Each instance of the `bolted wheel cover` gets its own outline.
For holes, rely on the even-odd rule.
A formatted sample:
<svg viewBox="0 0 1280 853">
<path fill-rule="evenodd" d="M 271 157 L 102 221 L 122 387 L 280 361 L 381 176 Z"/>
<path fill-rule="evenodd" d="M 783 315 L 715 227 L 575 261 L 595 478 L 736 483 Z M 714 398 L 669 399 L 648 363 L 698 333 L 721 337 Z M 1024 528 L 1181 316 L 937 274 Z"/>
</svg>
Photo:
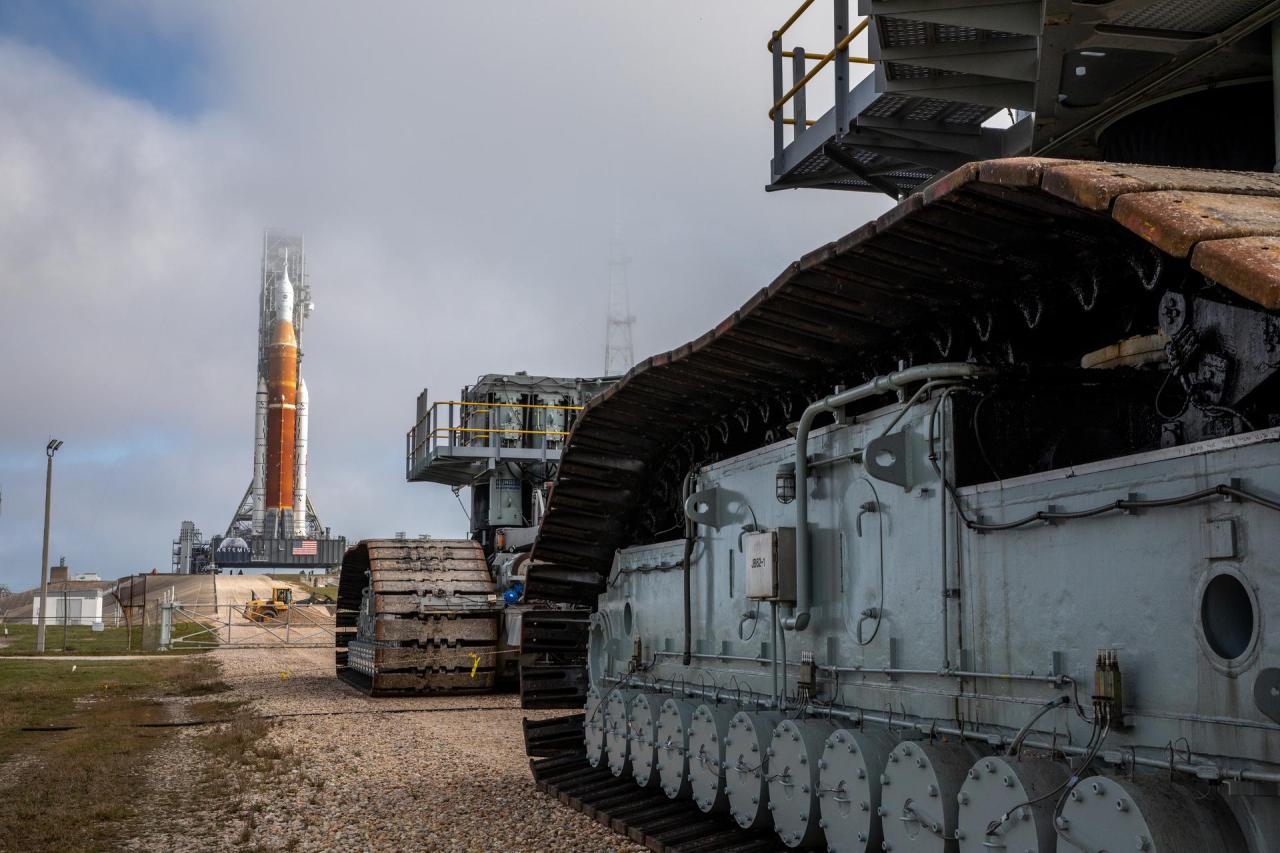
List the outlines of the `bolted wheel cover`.
<svg viewBox="0 0 1280 853">
<path fill-rule="evenodd" d="M 882 838 L 881 821 L 878 812 L 880 804 L 880 777 L 888 755 L 894 744 L 887 732 L 869 732 L 863 729 L 839 728 L 827 738 L 819 765 L 819 790 L 820 812 L 830 853 L 880 851 Z"/>
<path fill-rule="evenodd" d="M 772 816 L 768 808 L 767 755 L 774 727 L 781 721 L 782 715 L 777 712 L 765 712 L 757 713 L 739 712 L 731 719 L 725 747 L 724 780 L 732 817 L 739 826 L 752 829 L 772 826 Z"/>
<path fill-rule="evenodd" d="M 605 750 L 608 768 L 614 775 L 619 777 L 630 774 L 630 735 L 628 713 L 628 705 L 636 692 L 616 689 L 610 692 L 605 702 L 604 714 L 605 734 Z"/>
<path fill-rule="evenodd" d="M 704 812 L 728 809 L 728 799 L 724 789 L 724 775 L 722 769 L 725 752 L 725 745 L 734 709 L 711 703 L 698 705 L 693 714 L 689 736 L 688 760 L 693 799 L 698 808 Z"/>
<path fill-rule="evenodd" d="M 657 724 L 660 719 L 661 707 L 665 697 L 657 694 L 638 694 L 631 701 L 629 718 L 630 722 L 632 774 L 637 783 L 643 787 L 658 786 L 660 779 L 657 769 Z"/>
<path fill-rule="evenodd" d="M 597 686 L 593 685 L 588 690 L 586 696 L 584 730 L 584 737 L 587 762 L 594 767 L 601 766 L 604 753 L 605 730 L 604 709 L 600 703 L 601 694 Z"/>
<path fill-rule="evenodd" d="M 1197 850 L 1218 853 L 1244 853 L 1248 848 L 1236 820 L 1220 795 L 1173 782 L 1157 775 L 1122 780 L 1100 775 L 1081 779 L 1069 791 L 1058 818 L 1058 853 L 1078 853 L 1103 849 L 1110 851 L 1138 851 L 1142 853 L 1192 853 Z"/>
<path fill-rule="evenodd" d="M 694 708 L 693 704 L 682 699 L 668 698 L 661 705 L 657 728 L 657 768 L 662 789 L 669 798 L 677 799 L 689 796 L 691 789 L 688 768 L 688 737 Z"/>
<path fill-rule="evenodd" d="M 991 756 L 977 761 L 970 769 L 958 795 L 958 817 L 956 834 L 960 853 L 990 853 L 997 844 L 1017 853 L 1052 853 L 1056 848 L 1056 835 L 1053 828 L 1053 813 L 1058 797 L 1047 796 L 1066 781 L 1070 770 L 1046 759 L 1019 759 Z"/>
<path fill-rule="evenodd" d="M 947 842 L 954 837 L 958 810 L 957 795 L 975 756 L 970 750 L 957 744 L 925 741 L 903 741 L 891 751 L 881 778 L 881 812 L 885 851 L 911 851 L 915 853 L 944 853 L 955 848 Z"/>
<path fill-rule="evenodd" d="M 835 725 L 826 720 L 783 720 L 773 731 L 768 755 L 769 803 L 778 835 L 788 847 L 813 846 L 824 838 L 817 794 L 819 765 L 826 738 L 834 731 Z"/>
</svg>

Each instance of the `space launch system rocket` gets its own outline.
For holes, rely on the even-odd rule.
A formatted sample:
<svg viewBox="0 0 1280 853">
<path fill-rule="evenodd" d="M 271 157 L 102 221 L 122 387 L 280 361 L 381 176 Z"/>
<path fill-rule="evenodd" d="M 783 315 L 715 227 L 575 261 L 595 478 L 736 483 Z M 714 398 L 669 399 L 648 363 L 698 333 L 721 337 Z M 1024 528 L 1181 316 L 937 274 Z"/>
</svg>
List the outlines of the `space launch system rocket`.
<svg viewBox="0 0 1280 853">
<path fill-rule="evenodd" d="M 217 570 L 239 567 L 261 570 L 275 566 L 287 569 L 333 567 L 340 564 L 345 550 L 345 537 L 334 535 L 319 519 L 308 492 L 308 387 L 302 376 L 304 325 L 313 310 L 302 237 L 271 228 L 264 233 L 259 304 L 259 318 L 252 477 L 223 535 L 209 539 L 207 566 Z"/>
<path fill-rule="evenodd" d="M 311 514 L 306 488 L 308 401 L 306 386 L 300 375 L 300 353 L 296 326 L 309 312 L 311 303 L 299 304 L 297 289 L 290 275 L 289 246 L 283 246 L 277 270 L 268 270 L 271 259 L 264 257 L 263 293 L 260 303 L 260 343 L 259 376 L 256 396 L 254 466 L 251 488 L 253 535 L 271 538 L 301 538 L 309 535 L 308 520 Z M 292 259 L 301 279 L 300 257 Z M 308 295 L 303 287 L 303 300 Z"/>
</svg>

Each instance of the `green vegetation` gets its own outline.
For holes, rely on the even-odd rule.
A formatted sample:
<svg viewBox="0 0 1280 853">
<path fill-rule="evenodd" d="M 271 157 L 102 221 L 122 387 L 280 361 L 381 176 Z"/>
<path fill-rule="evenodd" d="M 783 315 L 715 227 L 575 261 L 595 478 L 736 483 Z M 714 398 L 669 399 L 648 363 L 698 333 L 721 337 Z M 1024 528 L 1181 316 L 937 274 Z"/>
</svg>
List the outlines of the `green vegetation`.
<svg viewBox="0 0 1280 853">
<path fill-rule="evenodd" d="M 151 753 L 165 746 L 176 730 L 138 726 L 169 720 L 163 697 L 208 695 L 226 690 L 215 661 L 203 657 L 158 658 L 136 661 L 0 661 L 0 758 L 8 771 L 0 777 L 0 794 L 6 805 L 0 824 L 1 848 L 19 850 L 87 851 L 118 848 L 127 832 L 126 825 L 147 793 L 147 764 Z M 186 705 L 183 712 L 197 718 L 225 716 L 232 704 L 210 701 Z M 57 731 L 23 731 L 28 727 L 65 728 Z"/>
<path fill-rule="evenodd" d="M 280 573 L 273 573 L 268 576 L 275 580 L 286 582 L 302 591 L 301 599 L 305 599 L 309 594 L 316 603 L 329 604 L 336 602 L 336 587 L 319 587 L 308 584 L 304 577 L 298 574 Z"/>
<path fill-rule="evenodd" d="M 130 644 L 129 629 L 125 627 L 106 627 L 100 632 L 95 632 L 88 626 L 67 626 L 66 631 L 66 648 L 63 648 L 64 629 L 62 625 L 46 624 L 46 655 L 110 655 L 143 654 L 143 629 L 139 625 L 132 629 L 133 636 Z M 0 627 L 0 656 L 34 655 L 36 626 L 29 624 L 7 624 Z M 180 623 L 173 628 L 174 638 L 190 635 L 201 630 L 200 626 L 190 623 Z M 151 652 L 155 654 L 180 654 L 200 650 L 187 648 L 165 653 Z"/>
</svg>

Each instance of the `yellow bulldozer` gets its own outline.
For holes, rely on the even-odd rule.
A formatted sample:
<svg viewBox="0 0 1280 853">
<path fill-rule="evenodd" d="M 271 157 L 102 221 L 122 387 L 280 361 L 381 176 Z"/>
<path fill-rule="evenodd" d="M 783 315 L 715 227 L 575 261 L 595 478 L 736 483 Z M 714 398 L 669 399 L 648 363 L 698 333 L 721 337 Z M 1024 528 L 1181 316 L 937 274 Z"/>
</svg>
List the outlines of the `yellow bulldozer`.
<svg viewBox="0 0 1280 853">
<path fill-rule="evenodd" d="M 292 603 L 292 590 L 288 587 L 272 587 L 270 598 L 258 598 L 255 593 L 251 591 L 251 598 L 245 605 L 245 615 L 248 620 L 261 623 L 275 620 L 287 613 Z"/>
</svg>

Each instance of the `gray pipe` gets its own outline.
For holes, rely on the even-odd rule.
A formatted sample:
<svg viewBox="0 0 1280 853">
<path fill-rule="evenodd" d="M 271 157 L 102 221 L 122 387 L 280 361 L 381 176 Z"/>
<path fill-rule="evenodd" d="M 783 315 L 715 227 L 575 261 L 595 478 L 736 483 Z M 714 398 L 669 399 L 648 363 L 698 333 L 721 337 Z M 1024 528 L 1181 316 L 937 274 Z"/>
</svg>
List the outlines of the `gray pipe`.
<svg viewBox="0 0 1280 853">
<path fill-rule="evenodd" d="M 849 404 L 868 397 L 900 390 L 916 382 L 936 380 L 966 380 L 995 374 L 995 369 L 968 363 L 939 363 L 915 366 L 877 377 L 859 386 L 831 395 L 808 406 L 800 418 L 796 433 L 796 607 L 794 615 L 783 618 L 783 629 L 804 631 L 811 619 L 812 591 L 808 521 L 808 462 L 807 443 L 812 424 L 818 415 L 825 412 L 833 412 Z"/>
<path fill-rule="evenodd" d="M 683 617 L 684 639 L 683 662 L 686 666 L 691 662 L 692 646 L 691 581 L 691 559 L 698 525 L 686 516 L 685 527 L 685 540 L 682 563 L 683 575 Z M 686 477 L 682 489 L 682 496 L 686 502 L 693 491 L 693 484 L 697 469 L 693 468 Z"/>
<path fill-rule="evenodd" d="M 779 685 L 779 656 L 778 652 L 779 622 L 776 602 L 770 602 L 770 614 L 772 626 L 771 644 L 770 651 L 772 659 L 772 684 L 775 707 L 781 707 Z"/>
</svg>

